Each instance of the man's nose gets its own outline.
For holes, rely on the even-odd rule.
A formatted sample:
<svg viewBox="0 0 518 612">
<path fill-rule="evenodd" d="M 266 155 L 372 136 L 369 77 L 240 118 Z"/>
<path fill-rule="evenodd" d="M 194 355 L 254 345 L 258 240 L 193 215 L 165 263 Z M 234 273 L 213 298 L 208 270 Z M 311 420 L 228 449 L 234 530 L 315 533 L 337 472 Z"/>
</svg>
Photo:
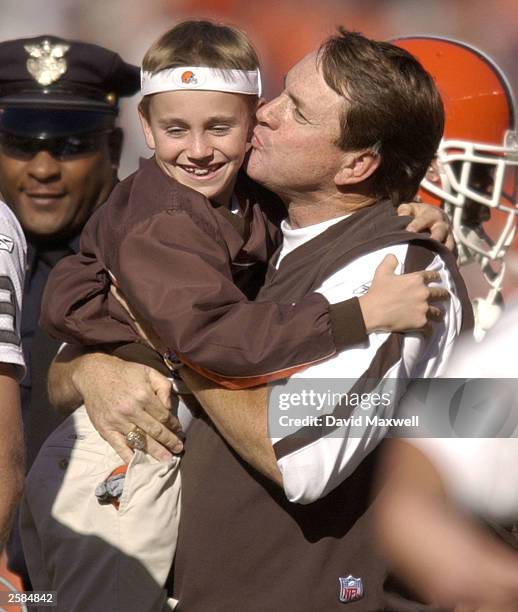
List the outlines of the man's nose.
<svg viewBox="0 0 518 612">
<path fill-rule="evenodd" d="M 258 123 L 269 127 L 272 129 L 276 129 L 279 123 L 278 119 L 279 111 L 280 98 L 279 97 L 263 105 L 258 109 L 256 114 Z"/>
<path fill-rule="evenodd" d="M 187 154 L 190 159 L 197 160 L 205 160 L 213 156 L 213 149 L 205 135 L 192 135 L 190 140 L 188 149 Z"/>
<path fill-rule="evenodd" d="M 47 150 L 40 150 L 28 163 L 27 172 L 32 177 L 41 182 L 47 182 L 55 179 L 59 177 L 61 173 L 61 163 L 53 157 Z"/>
</svg>

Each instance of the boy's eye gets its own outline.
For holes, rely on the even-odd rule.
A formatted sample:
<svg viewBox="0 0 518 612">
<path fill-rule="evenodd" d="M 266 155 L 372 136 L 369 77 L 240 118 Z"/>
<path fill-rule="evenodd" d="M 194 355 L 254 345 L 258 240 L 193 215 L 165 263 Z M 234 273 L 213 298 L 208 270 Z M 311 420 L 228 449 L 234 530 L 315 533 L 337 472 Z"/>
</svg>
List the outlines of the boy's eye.
<svg viewBox="0 0 518 612">
<path fill-rule="evenodd" d="M 221 124 L 223 125 L 216 125 L 209 127 L 210 131 L 218 135 L 226 134 L 230 130 L 230 126 Z"/>
<path fill-rule="evenodd" d="M 166 129 L 166 133 L 171 136 L 182 136 L 186 133 L 187 129 L 180 127 L 171 127 Z"/>
</svg>

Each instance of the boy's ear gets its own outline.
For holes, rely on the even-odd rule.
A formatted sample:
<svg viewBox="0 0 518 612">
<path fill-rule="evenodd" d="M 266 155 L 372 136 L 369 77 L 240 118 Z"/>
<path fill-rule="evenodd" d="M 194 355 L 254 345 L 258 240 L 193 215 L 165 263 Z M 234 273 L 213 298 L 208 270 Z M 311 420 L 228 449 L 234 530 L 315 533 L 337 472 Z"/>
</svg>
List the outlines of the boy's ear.
<svg viewBox="0 0 518 612">
<path fill-rule="evenodd" d="M 155 148 L 155 143 L 152 131 L 148 121 L 141 109 L 139 107 L 138 112 L 140 121 L 147 146 L 152 150 L 156 149 Z"/>
<path fill-rule="evenodd" d="M 344 160 L 342 166 L 334 177 L 334 181 L 337 186 L 342 186 L 360 183 L 366 180 L 374 173 L 381 163 L 381 158 L 379 154 L 369 150 L 344 153 Z"/>
</svg>

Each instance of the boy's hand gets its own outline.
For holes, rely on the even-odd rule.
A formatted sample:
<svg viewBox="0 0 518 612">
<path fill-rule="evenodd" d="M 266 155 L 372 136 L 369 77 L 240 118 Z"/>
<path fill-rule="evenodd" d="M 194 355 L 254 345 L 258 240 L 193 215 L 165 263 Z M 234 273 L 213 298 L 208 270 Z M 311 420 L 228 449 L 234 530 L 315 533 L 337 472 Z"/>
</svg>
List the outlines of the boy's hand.
<svg viewBox="0 0 518 612">
<path fill-rule="evenodd" d="M 137 426 L 146 433 L 146 451 L 158 461 L 169 461 L 173 454 L 183 451 L 183 445 L 177 434 L 181 428 L 177 419 L 170 414 L 170 402 L 171 384 L 169 380 L 152 368 L 139 364 L 127 362 L 112 356 L 97 353 L 83 356 L 81 365 L 74 374 L 74 383 L 83 398 L 89 417 L 99 433 L 114 449 L 127 464 L 133 456 L 133 451 L 128 447 L 126 435 Z"/>
<path fill-rule="evenodd" d="M 400 275 L 395 274 L 395 270 L 398 264 L 397 258 L 389 253 L 377 268 L 369 291 L 360 297 L 359 300 L 367 332 L 380 331 L 400 332 L 420 330 L 426 332 L 430 331 L 429 320 L 441 320 L 443 315 L 441 310 L 430 302 L 441 301 L 449 298 L 449 292 L 443 288 L 437 287 L 428 287 L 428 283 L 440 280 L 439 274 L 434 271 L 423 271 Z"/>
<path fill-rule="evenodd" d="M 432 238 L 444 244 L 451 251 L 455 249 L 455 244 L 450 221 L 446 214 L 439 208 L 435 206 L 418 202 L 400 204 L 397 210 L 399 216 L 410 216 L 415 217 L 405 229 L 415 232 L 429 231 Z"/>
</svg>

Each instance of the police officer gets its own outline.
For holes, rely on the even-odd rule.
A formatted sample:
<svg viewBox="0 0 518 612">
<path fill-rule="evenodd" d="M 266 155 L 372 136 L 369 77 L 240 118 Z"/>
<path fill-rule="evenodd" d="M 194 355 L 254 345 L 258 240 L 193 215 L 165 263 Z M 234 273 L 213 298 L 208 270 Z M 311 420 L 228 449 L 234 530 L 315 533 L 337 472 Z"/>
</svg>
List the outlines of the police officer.
<svg viewBox="0 0 518 612">
<path fill-rule="evenodd" d="M 0 42 L 0 193 L 21 223 L 28 243 L 28 252 L 21 331 L 22 345 L 28 372 L 21 386 L 23 415 L 26 434 L 27 468 L 31 464 L 44 440 L 61 419 L 49 405 L 46 392 L 47 371 L 59 345 L 38 326 L 42 293 L 50 270 L 61 258 L 78 251 L 80 232 L 93 211 L 104 202 L 116 181 L 122 142 L 122 132 L 116 125 L 119 97 L 135 94 L 139 87 L 139 68 L 124 62 L 116 53 L 95 45 L 48 36 Z M 16 528 L 8 545 L 9 567 L 23 577 L 25 589 L 30 588 Z"/>
</svg>

